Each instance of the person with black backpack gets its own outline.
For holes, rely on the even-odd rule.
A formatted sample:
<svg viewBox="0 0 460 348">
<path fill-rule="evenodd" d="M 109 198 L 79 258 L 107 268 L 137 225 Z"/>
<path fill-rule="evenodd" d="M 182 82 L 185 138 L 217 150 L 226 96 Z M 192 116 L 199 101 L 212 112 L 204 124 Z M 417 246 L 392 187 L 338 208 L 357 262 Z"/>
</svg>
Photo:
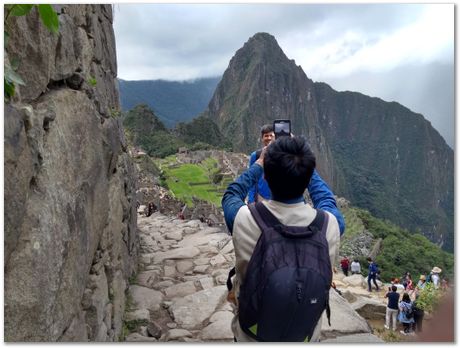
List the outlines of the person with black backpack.
<svg viewBox="0 0 460 348">
<path fill-rule="evenodd" d="M 414 314 L 410 297 L 408 293 L 404 293 L 401 301 L 399 304 L 399 309 L 398 320 L 403 324 L 404 330 L 399 331 L 401 334 L 406 335 L 412 333 L 411 328 L 411 327 L 414 322 Z"/>
<path fill-rule="evenodd" d="M 281 137 L 265 148 L 258 160 L 234 182 L 230 184 L 224 194 L 222 201 L 226 224 L 233 238 L 236 263 L 236 273 L 233 284 L 237 310 L 231 325 L 236 341 L 294 342 L 319 341 L 322 314 L 325 310 L 330 321 L 329 295 L 332 279 L 332 267 L 337 259 L 341 233 L 345 230 L 339 228 L 338 219 L 343 222 L 343 217 L 338 208 L 333 193 L 315 170 L 316 160 L 305 139 L 298 137 Z M 244 200 L 250 187 L 258 181 L 263 172 L 272 194 L 271 200 L 245 205 Z M 305 202 L 303 194 L 307 186 L 315 209 Z"/>
</svg>

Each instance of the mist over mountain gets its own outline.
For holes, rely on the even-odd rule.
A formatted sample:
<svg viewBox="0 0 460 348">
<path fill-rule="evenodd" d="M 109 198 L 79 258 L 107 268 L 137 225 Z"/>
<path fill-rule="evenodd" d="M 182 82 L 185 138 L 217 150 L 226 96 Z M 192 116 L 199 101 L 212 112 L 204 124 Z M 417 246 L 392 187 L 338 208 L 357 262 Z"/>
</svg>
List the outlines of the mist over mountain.
<svg viewBox="0 0 460 348">
<path fill-rule="evenodd" d="M 388 102 L 396 101 L 417 113 L 421 113 L 441 135 L 452 149 L 454 148 L 454 131 L 453 122 L 455 115 L 455 97 L 454 93 L 455 73 L 455 68 L 453 64 L 432 63 L 421 66 L 408 65 L 382 72 L 354 73 L 345 77 L 332 77 L 327 79 L 327 83 L 339 91 L 349 90 L 354 91 L 360 91 L 364 94 L 380 98 Z M 411 93 L 416 89 L 417 93 Z M 404 81 L 399 83 L 394 81 Z"/>
<path fill-rule="evenodd" d="M 212 77 L 186 81 L 147 80 L 135 81 L 128 81 L 119 79 L 119 85 L 122 110 L 127 111 L 132 109 L 136 106 L 142 104 L 146 104 L 154 111 L 157 116 L 168 128 L 172 128 L 179 122 L 188 121 L 195 117 L 205 109 L 221 77 Z"/>
<path fill-rule="evenodd" d="M 288 59 L 272 35 L 259 33 L 249 39 L 233 56 L 203 116 L 213 120 L 225 136 L 232 141 L 234 151 L 250 152 L 258 146 L 259 127 L 278 118 L 290 118 L 294 134 L 306 136 L 317 156 L 318 169 L 323 177 L 332 185 L 336 194 L 346 197 L 354 204 L 406 228 L 420 232 L 447 250 L 453 250 L 454 155 L 452 150 L 440 135 L 422 115 L 413 112 L 399 103 L 385 101 L 354 92 L 337 92 L 325 83 L 314 83 L 293 60 Z"/>
</svg>

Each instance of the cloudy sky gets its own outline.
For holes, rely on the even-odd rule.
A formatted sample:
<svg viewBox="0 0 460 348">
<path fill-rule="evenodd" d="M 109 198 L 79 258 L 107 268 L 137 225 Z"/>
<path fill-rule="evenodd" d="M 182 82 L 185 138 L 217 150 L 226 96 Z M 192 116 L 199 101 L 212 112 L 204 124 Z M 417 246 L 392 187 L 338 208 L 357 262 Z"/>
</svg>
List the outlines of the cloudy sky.
<svg viewBox="0 0 460 348">
<path fill-rule="evenodd" d="M 274 35 L 286 55 L 300 65 L 310 79 L 327 83 L 337 90 L 356 91 L 388 101 L 396 101 L 416 112 L 422 113 L 441 134 L 450 146 L 454 145 L 454 4 L 315 4 L 174 4 L 114 4 L 115 15 L 114 26 L 117 46 L 118 76 L 126 80 L 162 79 L 171 80 L 184 80 L 205 77 L 221 76 L 235 52 L 256 32 L 267 32 Z"/>
</svg>

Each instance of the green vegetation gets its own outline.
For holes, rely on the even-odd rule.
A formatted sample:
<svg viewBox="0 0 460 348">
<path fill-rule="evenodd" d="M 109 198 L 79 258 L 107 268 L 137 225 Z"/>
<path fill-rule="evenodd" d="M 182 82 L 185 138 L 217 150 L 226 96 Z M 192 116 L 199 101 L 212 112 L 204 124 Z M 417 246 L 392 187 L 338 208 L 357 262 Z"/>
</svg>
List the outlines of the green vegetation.
<svg viewBox="0 0 460 348">
<path fill-rule="evenodd" d="M 220 207 L 223 192 L 225 188 L 221 183 L 221 181 L 215 180 L 216 175 L 219 171 L 216 160 L 212 158 L 208 158 L 199 164 L 175 164 L 175 157 L 171 156 L 157 162 L 158 166 L 162 171 L 166 185 L 178 199 L 183 200 L 188 206 L 193 206 L 192 196 L 212 203 Z"/>
<path fill-rule="evenodd" d="M 34 7 L 38 9 L 40 19 L 50 32 L 57 34 L 59 30 L 59 22 L 57 14 L 50 4 L 7 4 L 3 6 L 6 13 L 4 21 L 4 49 L 6 50 L 8 45 L 9 37 L 10 36 L 6 28 L 11 31 L 13 29 L 9 26 L 8 19 L 12 16 L 16 17 L 28 15 Z M 23 85 L 25 84 L 20 75 L 16 72 L 18 68 L 18 62 L 14 57 L 10 57 L 11 63 L 4 66 L 4 95 L 5 99 L 10 99 L 15 95 L 16 85 Z"/>
<path fill-rule="evenodd" d="M 354 209 L 368 231 L 373 234 L 374 238 L 382 238 L 383 242 L 382 247 L 376 261 L 381 271 L 381 276 L 382 280 L 387 281 L 394 277 L 399 277 L 408 271 L 412 274 L 414 280 L 416 280 L 420 274 L 428 274 L 435 265 L 443 269 L 443 275 L 452 278 L 454 263 L 454 258 L 452 254 L 442 250 L 436 245 L 423 236 L 417 233 L 412 233 L 389 222 L 374 217 L 367 211 L 355 208 Z M 363 273 L 367 275 L 367 271 L 363 269 Z"/>
<path fill-rule="evenodd" d="M 97 79 L 95 77 L 91 76 L 88 81 L 89 84 L 93 87 L 95 87 L 97 84 Z"/>
<path fill-rule="evenodd" d="M 145 81 L 127 81 L 119 79 L 120 97 L 122 109 L 126 111 L 132 109 L 137 105 L 142 104 L 147 104 L 155 113 L 164 124 L 169 128 L 175 127 L 178 122 L 187 122 L 205 110 L 221 77 L 206 78 L 180 82 L 176 81 L 155 80 Z"/>
<path fill-rule="evenodd" d="M 184 140 L 187 144 L 195 144 L 199 142 L 209 144 L 218 147 L 227 149 L 231 149 L 231 143 L 224 138 L 223 134 L 219 130 L 216 124 L 210 119 L 202 116 L 201 116 L 194 119 L 188 123 L 178 123 L 176 127 L 176 131 L 179 137 Z"/>
<path fill-rule="evenodd" d="M 441 290 L 435 289 L 433 283 L 427 283 L 424 288 L 424 289 L 419 292 L 419 297 L 416 301 L 417 303 L 417 307 L 426 311 L 431 312 L 436 309 L 442 299 L 443 293 Z"/>
<path fill-rule="evenodd" d="M 135 146 L 139 147 L 146 151 L 150 157 L 163 158 L 175 154 L 180 147 L 186 147 L 191 150 L 201 150 L 213 148 L 223 148 L 226 144 L 223 138 L 214 122 L 206 118 L 200 117 L 187 124 L 183 123 L 179 124 L 177 129 L 173 131 L 169 131 L 151 109 L 145 104 L 140 104 L 133 109 L 127 112 L 123 118 L 123 122 L 129 142 Z"/>
</svg>

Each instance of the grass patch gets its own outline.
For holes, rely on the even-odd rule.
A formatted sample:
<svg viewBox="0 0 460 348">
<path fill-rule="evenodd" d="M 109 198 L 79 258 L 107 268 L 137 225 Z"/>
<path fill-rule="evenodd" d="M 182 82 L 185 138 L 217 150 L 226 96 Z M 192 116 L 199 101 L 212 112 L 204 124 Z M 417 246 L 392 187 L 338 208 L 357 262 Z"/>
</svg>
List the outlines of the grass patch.
<svg viewBox="0 0 460 348">
<path fill-rule="evenodd" d="M 220 207 L 221 205 L 222 193 L 225 188 L 222 184 L 212 184 L 212 176 L 218 168 L 217 160 L 210 158 L 203 161 L 199 164 L 177 164 L 175 156 L 170 156 L 157 162 L 163 173 L 164 181 L 167 186 L 177 199 L 184 201 L 189 206 L 193 206 L 192 196 L 212 203 Z"/>
</svg>

